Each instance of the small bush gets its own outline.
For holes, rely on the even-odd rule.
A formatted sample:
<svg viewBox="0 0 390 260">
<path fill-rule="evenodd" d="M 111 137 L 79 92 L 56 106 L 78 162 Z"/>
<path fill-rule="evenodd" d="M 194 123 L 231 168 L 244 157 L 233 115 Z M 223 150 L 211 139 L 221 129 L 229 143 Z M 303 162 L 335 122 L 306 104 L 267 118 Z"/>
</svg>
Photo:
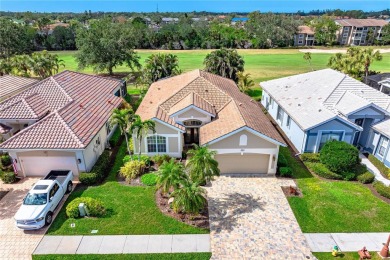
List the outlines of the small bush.
<svg viewBox="0 0 390 260">
<path fill-rule="evenodd" d="M 375 189 L 378 193 L 384 197 L 388 198 L 389 200 L 390 198 L 390 187 L 388 186 L 387 186 L 381 182 L 377 181 L 373 183 L 373 185 Z"/>
<path fill-rule="evenodd" d="M 316 174 L 324 178 L 328 179 L 332 179 L 339 180 L 343 179 L 343 177 L 329 170 L 326 166 L 321 163 L 317 163 L 307 162 L 304 164 L 312 171 Z"/>
<path fill-rule="evenodd" d="M 351 168 L 355 168 L 358 163 L 359 165 L 359 152 L 357 148 L 345 142 L 341 141 L 331 141 L 326 143 L 323 147 L 320 152 L 320 161 L 331 171 L 335 173 L 339 173 L 348 172 Z"/>
<path fill-rule="evenodd" d="M 84 203 L 86 205 L 89 215 L 87 216 L 96 217 L 101 217 L 105 215 L 106 211 L 101 201 L 100 200 L 88 197 L 80 197 L 71 201 L 66 207 L 66 215 L 70 218 L 78 218 L 79 216 L 79 211 L 78 207 L 80 203 Z"/>
<path fill-rule="evenodd" d="M 292 169 L 289 167 L 280 167 L 279 170 L 280 176 L 285 177 L 292 177 Z"/>
<path fill-rule="evenodd" d="M 151 186 L 155 186 L 157 183 L 157 175 L 152 173 L 148 173 L 150 174 L 145 174 L 141 177 L 141 181 L 144 185 Z"/>
<path fill-rule="evenodd" d="M 127 179 L 125 180 L 130 183 L 132 179 L 134 179 L 143 173 L 146 166 L 144 161 L 133 161 L 135 160 L 127 162 L 124 166 L 123 165 L 120 169 L 120 174 Z"/>
<path fill-rule="evenodd" d="M 8 184 L 14 183 L 16 180 L 16 176 L 14 172 L 2 172 L 0 175 L 1 180 L 5 183 Z"/>
<path fill-rule="evenodd" d="M 83 184 L 88 185 L 92 185 L 97 183 L 98 181 L 99 183 L 99 179 L 96 173 L 92 172 L 81 172 L 79 176 L 79 181 Z"/>
<path fill-rule="evenodd" d="M 350 181 L 355 180 L 356 178 L 356 174 L 353 172 L 343 172 L 338 175 L 342 176 L 343 180 Z"/>
<path fill-rule="evenodd" d="M 7 154 L 5 154 L 1 156 L 1 162 L 3 167 L 7 167 L 7 166 L 11 165 L 12 161 L 11 157 Z"/>
<path fill-rule="evenodd" d="M 390 180 L 390 168 L 386 167 L 382 162 L 373 155 L 371 154 L 369 154 L 368 158 L 371 163 L 380 171 L 382 175 L 387 176 Z"/>
<path fill-rule="evenodd" d="M 163 162 L 167 162 L 172 158 L 169 155 L 165 154 L 161 155 L 156 155 L 152 157 L 152 161 L 158 166 L 162 165 Z"/>
<path fill-rule="evenodd" d="M 317 163 L 315 162 L 320 162 L 320 154 L 318 153 L 304 153 L 300 155 L 301 160 L 305 162 L 312 162 Z"/>
<path fill-rule="evenodd" d="M 98 159 L 97 161 L 91 170 L 91 172 L 92 172 L 96 173 L 98 180 L 99 181 L 103 181 L 106 176 L 107 176 L 109 171 L 108 170 L 110 163 L 110 155 L 109 151 L 104 151 Z"/>
<path fill-rule="evenodd" d="M 119 145 L 119 142 L 121 138 L 121 133 L 119 127 L 117 127 L 109 140 L 109 143 L 111 147 L 115 147 Z"/>
<path fill-rule="evenodd" d="M 138 160 L 139 156 L 140 155 L 132 155 L 130 158 L 130 155 L 126 155 L 123 159 L 123 162 L 124 164 L 132 160 Z M 145 165 L 148 166 L 150 165 L 151 161 L 150 157 L 146 155 L 141 155 L 140 160 L 145 162 Z"/>
<path fill-rule="evenodd" d="M 287 167 L 288 165 L 287 161 L 283 154 L 279 154 L 277 164 L 278 167 Z"/>
<path fill-rule="evenodd" d="M 362 183 L 366 184 L 368 183 L 372 183 L 374 181 L 375 177 L 375 175 L 370 172 L 368 172 L 368 171 L 364 173 L 357 176 L 357 180 Z"/>
</svg>

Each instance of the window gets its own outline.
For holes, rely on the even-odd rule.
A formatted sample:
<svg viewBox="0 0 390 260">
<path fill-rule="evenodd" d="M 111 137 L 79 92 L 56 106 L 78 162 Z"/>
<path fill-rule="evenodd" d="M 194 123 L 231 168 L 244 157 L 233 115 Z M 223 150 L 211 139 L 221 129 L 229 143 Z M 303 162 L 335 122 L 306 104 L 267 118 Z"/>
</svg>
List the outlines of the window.
<svg viewBox="0 0 390 260">
<path fill-rule="evenodd" d="M 341 141 L 343 134 L 343 132 L 339 131 L 335 132 L 329 131 L 331 132 L 322 132 L 322 133 L 321 137 L 318 151 L 320 151 L 322 147 L 323 147 L 326 142 L 333 140 Z"/>
<path fill-rule="evenodd" d="M 270 102 L 271 108 L 274 108 L 274 101 L 270 96 Z"/>
<path fill-rule="evenodd" d="M 270 102 L 268 97 L 265 97 L 266 110 L 268 111 L 269 109 Z"/>
<path fill-rule="evenodd" d="M 157 135 L 153 135 L 155 136 L 151 136 L 147 137 L 147 148 L 149 153 L 157 153 L 155 152 L 162 153 L 166 153 L 166 137 Z"/>
<path fill-rule="evenodd" d="M 283 121 L 284 112 L 283 109 L 279 106 L 278 105 L 277 116 L 277 120 L 280 121 L 281 125 Z"/>
<path fill-rule="evenodd" d="M 381 137 L 378 144 L 377 150 L 377 154 L 381 156 L 382 158 L 385 154 L 385 152 L 389 143 L 389 139 L 383 136 L 381 136 Z"/>
<path fill-rule="evenodd" d="M 286 124 L 289 129 L 290 129 L 291 123 L 291 117 L 288 115 Z"/>
<path fill-rule="evenodd" d="M 186 126 L 198 126 L 202 125 L 202 121 L 198 120 L 189 120 L 182 123 Z"/>
<path fill-rule="evenodd" d="M 112 129 L 112 127 L 110 123 L 108 122 L 106 122 L 106 131 L 107 135 L 109 135 Z"/>
<path fill-rule="evenodd" d="M 304 41 L 300 40 L 299 39 L 298 44 L 303 44 L 303 42 Z"/>
<path fill-rule="evenodd" d="M 55 195 L 59 188 L 59 186 L 56 182 L 53 187 L 50 191 L 49 195 L 49 199 L 55 196 Z"/>
<path fill-rule="evenodd" d="M 299 38 L 304 38 L 304 35 L 303 34 L 299 34 Z"/>
<path fill-rule="evenodd" d="M 247 135 L 244 134 L 240 136 L 239 145 L 242 146 L 246 146 L 247 144 Z"/>
</svg>

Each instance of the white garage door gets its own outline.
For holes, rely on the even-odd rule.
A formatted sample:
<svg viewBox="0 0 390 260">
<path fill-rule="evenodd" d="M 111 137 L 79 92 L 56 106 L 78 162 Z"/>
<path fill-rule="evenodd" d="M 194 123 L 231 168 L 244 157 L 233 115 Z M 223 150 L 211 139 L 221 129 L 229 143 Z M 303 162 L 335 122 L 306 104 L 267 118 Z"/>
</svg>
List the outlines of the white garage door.
<svg viewBox="0 0 390 260">
<path fill-rule="evenodd" d="M 72 170 L 75 175 L 78 175 L 78 169 L 75 157 L 67 156 L 60 156 L 56 157 L 56 156 L 41 157 L 35 156 L 21 156 L 19 157 L 25 176 L 37 176 L 41 177 L 45 175 L 52 170 Z"/>
<path fill-rule="evenodd" d="M 246 173 L 251 174 L 264 174 L 268 173 L 268 165 L 270 156 L 263 154 L 243 154 L 245 155 L 237 154 L 220 154 L 215 157 L 219 164 L 219 168 L 222 174 Z"/>
</svg>

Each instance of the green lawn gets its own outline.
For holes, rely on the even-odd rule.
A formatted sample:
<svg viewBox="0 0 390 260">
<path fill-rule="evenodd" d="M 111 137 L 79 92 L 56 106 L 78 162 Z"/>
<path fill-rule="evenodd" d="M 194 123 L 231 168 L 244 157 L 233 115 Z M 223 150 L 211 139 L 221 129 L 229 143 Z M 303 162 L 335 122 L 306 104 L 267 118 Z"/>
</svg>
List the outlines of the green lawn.
<svg viewBox="0 0 390 260">
<path fill-rule="evenodd" d="M 318 260 L 335 260 L 339 259 L 346 260 L 355 260 L 359 259 L 359 256 L 357 252 L 352 252 L 340 253 L 338 257 L 333 257 L 330 252 L 322 252 L 320 253 L 316 252 L 318 253 L 313 253 L 314 256 L 318 258 Z M 381 260 L 380 256 L 375 252 L 370 252 L 370 253 L 372 257 L 371 259 L 374 260 Z"/>
<path fill-rule="evenodd" d="M 281 152 L 286 158 L 290 167 L 292 167 L 296 181 L 303 194 L 303 198 L 295 197 L 289 197 L 288 200 L 301 228 L 304 233 L 348 232 L 383 232 L 390 231 L 390 224 L 389 220 L 390 212 L 390 205 L 374 196 L 368 188 L 358 182 L 336 181 L 321 180 L 317 177 L 313 177 L 300 161 L 292 156 L 289 149 L 281 147 Z"/>
<path fill-rule="evenodd" d="M 165 254 L 110 254 L 112 255 L 103 254 L 95 255 L 97 254 L 83 255 L 33 255 L 32 258 L 34 260 L 74 260 L 72 259 L 83 260 L 101 259 L 110 260 L 143 260 L 207 260 L 211 258 L 211 253 L 167 253 Z"/>
<path fill-rule="evenodd" d="M 161 213 L 155 202 L 155 187 L 132 187 L 119 184 L 116 180 L 116 174 L 121 166 L 123 157 L 126 153 L 126 145 L 124 141 L 116 157 L 116 162 L 112 168 L 108 177 L 107 182 L 101 185 L 84 188 L 79 188 L 72 192 L 64 206 L 48 231 L 48 235 L 90 235 L 92 230 L 98 230 L 97 235 L 161 234 L 181 234 L 208 233 L 208 230 L 201 229 L 193 227 L 178 221 Z M 68 202 L 77 197 L 90 197 L 100 199 L 104 204 L 108 212 L 106 216 L 102 218 L 91 218 L 69 219 L 66 217 L 65 210 Z M 75 223 L 75 228 L 70 227 L 70 223 Z"/>
</svg>

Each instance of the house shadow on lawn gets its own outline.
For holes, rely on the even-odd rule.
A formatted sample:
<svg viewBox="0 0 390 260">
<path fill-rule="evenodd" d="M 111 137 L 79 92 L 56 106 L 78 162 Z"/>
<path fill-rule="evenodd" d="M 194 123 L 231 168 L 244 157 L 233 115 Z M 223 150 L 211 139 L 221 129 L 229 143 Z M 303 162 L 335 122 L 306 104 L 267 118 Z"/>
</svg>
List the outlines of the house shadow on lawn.
<svg viewBox="0 0 390 260">
<path fill-rule="evenodd" d="M 260 201 L 260 198 L 255 198 L 249 194 L 236 193 L 232 193 L 225 196 L 226 197 L 212 198 L 208 197 L 209 209 L 210 227 L 212 227 L 211 229 L 217 233 L 224 231 L 232 231 L 234 227 L 238 225 L 238 220 L 243 214 L 250 213 L 256 210 L 264 211 L 264 208 L 267 202 Z"/>
</svg>

